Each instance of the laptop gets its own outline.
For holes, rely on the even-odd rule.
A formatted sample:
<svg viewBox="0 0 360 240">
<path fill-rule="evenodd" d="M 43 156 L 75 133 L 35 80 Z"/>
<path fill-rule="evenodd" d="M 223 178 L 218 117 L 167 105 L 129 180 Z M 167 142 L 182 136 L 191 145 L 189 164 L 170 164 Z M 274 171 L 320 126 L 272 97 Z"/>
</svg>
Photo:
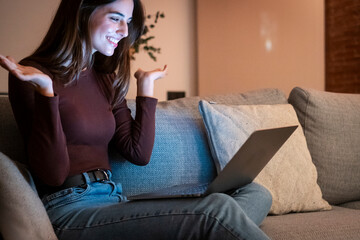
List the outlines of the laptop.
<svg viewBox="0 0 360 240">
<path fill-rule="evenodd" d="M 256 130 L 249 137 L 223 169 L 219 173 L 211 183 L 199 184 L 191 184 L 177 185 L 147 193 L 137 194 L 139 195 L 128 196 L 128 200 L 139 200 L 152 199 L 173 198 L 196 197 L 202 197 L 214 193 L 229 193 L 247 184 L 251 183 L 276 153 L 292 134 L 298 126 L 289 126 L 276 128 Z"/>
</svg>

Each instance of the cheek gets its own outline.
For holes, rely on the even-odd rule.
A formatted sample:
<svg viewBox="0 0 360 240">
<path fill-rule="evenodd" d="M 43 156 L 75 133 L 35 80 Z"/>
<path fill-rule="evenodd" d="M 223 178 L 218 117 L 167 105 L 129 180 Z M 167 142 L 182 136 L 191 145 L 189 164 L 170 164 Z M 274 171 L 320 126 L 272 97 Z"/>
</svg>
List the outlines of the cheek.
<svg viewBox="0 0 360 240">
<path fill-rule="evenodd" d="M 91 22 L 90 29 L 91 35 L 96 37 L 96 35 L 103 34 L 107 32 L 112 29 L 112 24 L 103 19 L 93 19 L 95 20 Z"/>
<path fill-rule="evenodd" d="M 113 24 L 109 23 L 103 23 L 100 25 L 98 25 L 96 32 L 99 34 L 104 34 L 111 33 L 115 31 L 115 28 Z"/>
</svg>

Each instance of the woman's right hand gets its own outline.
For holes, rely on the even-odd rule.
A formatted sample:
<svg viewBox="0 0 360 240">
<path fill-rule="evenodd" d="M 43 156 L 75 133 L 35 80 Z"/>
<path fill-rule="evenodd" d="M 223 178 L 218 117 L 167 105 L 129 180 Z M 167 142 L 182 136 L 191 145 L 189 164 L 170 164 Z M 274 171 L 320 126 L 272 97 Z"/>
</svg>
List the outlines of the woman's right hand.
<svg viewBox="0 0 360 240">
<path fill-rule="evenodd" d="M 52 97 L 54 96 L 52 81 L 50 77 L 39 70 L 33 67 L 20 65 L 14 59 L 10 57 L 9 56 L 5 57 L 2 55 L 0 55 L 0 64 L 1 66 L 12 74 L 19 79 L 30 83 L 34 86 L 36 91 L 45 96 Z"/>
</svg>

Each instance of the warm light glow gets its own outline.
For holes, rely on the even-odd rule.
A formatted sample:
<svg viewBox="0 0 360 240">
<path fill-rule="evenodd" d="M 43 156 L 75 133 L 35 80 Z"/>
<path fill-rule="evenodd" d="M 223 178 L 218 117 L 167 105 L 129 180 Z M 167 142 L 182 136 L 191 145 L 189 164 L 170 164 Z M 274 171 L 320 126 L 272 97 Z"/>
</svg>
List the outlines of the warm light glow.
<svg viewBox="0 0 360 240">
<path fill-rule="evenodd" d="M 271 52 L 272 51 L 272 47 L 273 47 L 271 39 L 266 39 L 265 43 L 265 47 L 266 51 Z"/>
<path fill-rule="evenodd" d="M 271 17 L 269 13 L 263 11 L 260 15 L 260 35 L 264 40 L 264 45 L 266 52 L 270 52 L 273 50 L 275 41 L 277 34 L 277 24 L 276 20 L 272 17 Z"/>
</svg>

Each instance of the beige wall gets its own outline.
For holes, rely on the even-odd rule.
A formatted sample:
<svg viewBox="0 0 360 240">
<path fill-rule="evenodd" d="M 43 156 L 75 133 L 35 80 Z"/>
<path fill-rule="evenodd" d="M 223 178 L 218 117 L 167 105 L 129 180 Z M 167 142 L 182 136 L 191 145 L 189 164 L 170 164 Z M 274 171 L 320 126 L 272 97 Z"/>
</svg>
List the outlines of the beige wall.
<svg viewBox="0 0 360 240">
<path fill-rule="evenodd" d="M 156 37 L 152 42 L 156 47 L 161 47 L 162 53 L 158 57 L 158 62 L 153 62 L 145 53 L 140 53 L 133 64 L 133 73 L 138 67 L 148 70 L 168 64 L 169 66 L 169 73 L 167 78 L 156 82 L 155 95 L 160 100 L 166 100 L 166 91 L 185 91 L 187 96 L 196 94 L 197 77 L 196 68 L 195 0 L 142 0 L 148 13 L 152 14 L 159 10 L 165 12 L 166 18 L 160 20 L 153 32 Z M 27 56 L 39 45 L 47 30 L 50 24 L 52 17 L 56 10 L 60 0 L 0 0 L 0 53 L 4 55 L 10 55 L 19 60 Z M 7 72 L 0 68 L 0 92 L 7 92 Z M 136 95 L 136 86 L 133 78 L 129 92 L 128 98 L 134 98 Z"/>
<path fill-rule="evenodd" d="M 199 81 L 198 86 L 200 95 L 250 90 L 267 87 L 274 87 L 282 89 L 287 95 L 294 86 L 309 87 L 324 90 L 324 4 L 323 0 L 233 0 L 198 0 L 197 12 L 198 26 L 198 65 Z"/>
<path fill-rule="evenodd" d="M 44 37 L 49 26 L 52 18 L 60 1 L 58 0 L 0 0 L 0 54 L 5 55 L 10 55 L 18 61 L 32 53 L 40 43 L 43 37 Z M 0 92 L 7 92 L 7 78 L 8 74 L 4 69 L 0 68 Z"/>
<path fill-rule="evenodd" d="M 196 0 L 143 0 L 148 13 L 155 13 L 158 9 L 165 12 L 166 18 L 161 20 L 153 31 L 157 38 L 153 40 L 154 45 L 162 48 L 162 53 L 158 57 L 158 61 L 154 62 L 143 53 L 139 54 L 131 69 L 133 73 L 137 68 L 150 69 L 166 64 L 170 65 L 168 78 L 156 81 L 155 96 L 162 100 L 166 99 L 166 91 L 185 91 L 187 96 L 250 90 L 265 87 L 278 87 L 287 93 L 295 86 L 311 87 L 317 89 L 324 89 L 324 5 L 323 0 L 241 0 L 198 0 L 196 13 Z M 0 0 L 0 54 L 10 55 L 18 60 L 30 54 L 40 42 L 44 35 L 60 0 Z M 0 92 L 7 92 L 7 72 L 0 68 Z M 129 99 L 135 97 L 135 81 L 133 79 L 128 95 Z M 198 36 L 196 32 L 196 21 L 198 25 Z"/>
<path fill-rule="evenodd" d="M 148 14 L 154 14 L 159 10 L 165 12 L 165 19 L 160 19 L 156 27 L 152 31 L 156 38 L 151 41 L 155 47 L 161 47 L 161 53 L 158 57 L 157 62 L 153 62 L 144 52 L 137 56 L 132 68 L 133 72 L 140 67 L 146 70 L 161 67 L 165 64 L 168 64 L 169 70 L 168 76 L 164 79 L 158 80 L 155 85 L 155 96 L 161 100 L 166 100 L 166 91 L 185 91 L 187 96 L 193 96 L 197 94 L 197 77 L 196 44 L 196 4 L 195 0 L 142 0 Z M 128 97 L 133 98 L 136 94 L 136 86 L 134 80 L 129 91 Z"/>
</svg>

